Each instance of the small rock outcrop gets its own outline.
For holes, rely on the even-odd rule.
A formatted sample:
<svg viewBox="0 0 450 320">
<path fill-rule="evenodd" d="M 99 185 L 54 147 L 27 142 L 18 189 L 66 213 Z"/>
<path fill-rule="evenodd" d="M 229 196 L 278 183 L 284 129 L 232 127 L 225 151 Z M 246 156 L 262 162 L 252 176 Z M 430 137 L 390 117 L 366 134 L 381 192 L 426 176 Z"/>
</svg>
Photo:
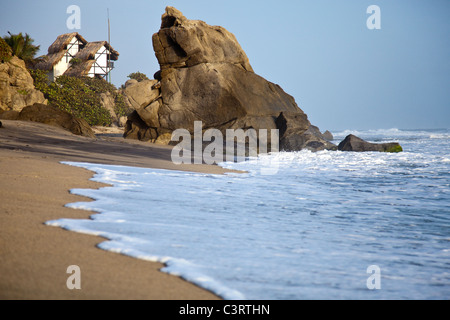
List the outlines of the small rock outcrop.
<svg viewBox="0 0 450 320">
<path fill-rule="evenodd" d="M 35 89 L 33 79 L 27 69 L 24 61 L 15 56 L 13 56 L 7 61 L 0 63 L 0 113 L 11 110 L 20 111 L 27 106 L 36 103 L 46 103 L 46 99 L 41 91 Z"/>
<path fill-rule="evenodd" d="M 221 130 L 224 135 L 227 129 L 280 129 L 280 149 L 289 151 L 307 148 L 314 151 L 336 147 L 321 137 L 308 130 L 311 126 L 307 116 L 298 106 L 293 97 L 288 94 L 279 86 L 255 74 L 247 56 L 233 34 L 220 26 L 211 26 L 202 21 L 186 19 L 180 11 L 172 7 L 167 7 L 162 17 L 161 29 L 153 37 L 153 47 L 161 69 L 155 75 L 156 80 L 128 83 L 125 89 L 126 94 L 135 111 L 128 118 L 124 137 L 148 141 L 168 141 L 167 136 L 177 129 L 187 129 L 193 134 L 195 121 L 202 121 L 204 130 L 212 128 Z"/>
<path fill-rule="evenodd" d="M 69 113 L 61 110 L 54 106 L 37 103 L 22 109 L 20 112 L 14 111 L 4 112 L 7 116 L 6 119 L 11 120 L 32 121 L 46 124 L 62 128 L 71 132 L 74 134 L 88 137 L 95 138 L 95 133 L 85 120 L 75 117 Z M 3 114 L 1 114 L 0 118 L 2 118 Z"/>
<path fill-rule="evenodd" d="M 104 92 L 99 94 L 100 100 L 100 102 L 103 108 L 109 112 L 113 127 L 114 126 L 119 126 L 120 120 L 115 111 L 115 102 L 114 98 L 110 92 Z"/>
<path fill-rule="evenodd" d="M 378 144 L 370 143 L 356 136 L 352 135 L 348 135 L 338 146 L 338 150 L 342 151 L 365 152 L 375 151 L 378 152 L 388 152 L 393 153 L 402 152 L 403 150 L 399 143 L 394 142 L 390 143 L 384 143 Z"/>
<path fill-rule="evenodd" d="M 311 151 L 330 150 L 336 150 L 336 146 L 324 139 L 318 127 L 311 125 L 307 119 L 306 114 L 297 112 L 290 113 L 282 112 L 276 121 L 276 125 L 280 132 L 280 150 L 293 151 L 306 149 Z"/>
<path fill-rule="evenodd" d="M 329 130 L 325 131 L 322 135 L 325 140 L 329 141 L 333 141 L 334 139 L 334 138 L 333 134 L 329 131 L 327 131 Z"/>
</svg>

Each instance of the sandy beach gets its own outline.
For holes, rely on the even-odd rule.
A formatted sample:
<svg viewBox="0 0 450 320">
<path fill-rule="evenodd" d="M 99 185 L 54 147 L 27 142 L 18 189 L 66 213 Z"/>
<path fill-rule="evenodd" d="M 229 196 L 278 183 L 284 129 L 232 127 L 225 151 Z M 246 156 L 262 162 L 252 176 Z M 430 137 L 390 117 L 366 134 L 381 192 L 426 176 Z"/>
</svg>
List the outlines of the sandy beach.
<svg viewBox="0 0 450 320">
<path fill-rule="evenodd" d="M 224 173 L 223 169 L 217 166 L 193 165 L 175 166 L 170 159 L 170 148 L 137 141 L 127 141 L 114 132 L 98 132 L 98 140 L 74 135 L 61 129 L 38 123 L 2 120 L 3 126 L 0 131 L 0 299 L 111 299 L 188 300 L 218 299 L 218 297 L 179 278 L 160 272 L 161 264 L 143 261 L 99 249 L 95 246 L 104 239 L 44 225 L 46 221 L 63 218 L 86 219 L 93 213 L 64 207 L 68 203 L 87 200 L 68 192 L 74 188 L 97 188 L 105 186 L 89 180 L 94 173 L 83 169 L 61 164 L 61 161 L 85 162 L 214 173 Z M 66 268 L 71 265 L 79 265 L 81 272 L 81 290 L 69 290 L 65 284 L 69 276 Z"/>
</svg>

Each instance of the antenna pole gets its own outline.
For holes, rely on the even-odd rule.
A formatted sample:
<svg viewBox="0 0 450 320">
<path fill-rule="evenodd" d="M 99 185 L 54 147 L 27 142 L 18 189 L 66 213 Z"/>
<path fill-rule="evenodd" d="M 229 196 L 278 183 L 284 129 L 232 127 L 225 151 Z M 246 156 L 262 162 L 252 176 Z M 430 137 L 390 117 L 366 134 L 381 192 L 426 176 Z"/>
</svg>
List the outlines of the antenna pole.
<svg viewBox="0 0 450 320">
<path fill-rule="evenodd" d="M 109 53 L 107 56 L 107 68 L 108 72 L 107 77 L 109 79 L 109 83 L 111 83 L 111 78 L 110 61 L 110 53 L 111 55 L 110 49 L 108 49 Z M 108 44 L 110 47 L 111 49 L 110 31 L 110 23 L 109 12 L 109 8 L 107 8 L 108 27 Z"/>
</svg>

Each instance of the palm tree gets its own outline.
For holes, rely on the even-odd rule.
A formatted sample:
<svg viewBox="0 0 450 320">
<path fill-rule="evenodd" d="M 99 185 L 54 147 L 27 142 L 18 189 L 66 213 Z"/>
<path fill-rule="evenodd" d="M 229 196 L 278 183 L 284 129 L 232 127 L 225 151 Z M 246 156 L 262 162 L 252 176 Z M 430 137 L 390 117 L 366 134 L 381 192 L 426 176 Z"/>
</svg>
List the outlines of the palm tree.
<svg viewBox="0 0 450 320">
<path fill-rule="evenodd" d="M 3 38 L 8 45 L 12 48 L 12 54 L 25 61 L 26 65 L 32 65 L 35 61 L 35 55 L 39 50 L 40 46 L 33 45 L 34 40 L 27 33 L 24 37 L 22 33 L 13 35 L 8 31 L 9 36 L 6 36 Z"/>
</svg>

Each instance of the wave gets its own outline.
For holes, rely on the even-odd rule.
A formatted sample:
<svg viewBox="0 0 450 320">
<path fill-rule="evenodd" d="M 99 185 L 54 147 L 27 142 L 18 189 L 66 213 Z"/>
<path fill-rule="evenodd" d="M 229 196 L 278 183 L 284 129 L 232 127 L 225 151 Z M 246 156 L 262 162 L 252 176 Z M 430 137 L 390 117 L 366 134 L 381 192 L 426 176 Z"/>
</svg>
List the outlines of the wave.
<svg viewBox="0 0 450 320">
<path fill-rule="evenodd" d="M 88 219 L 62 219 L 45 223 L 74 231 L 99 235 L 109 240 L 99 243 L 99 248 L 142 259 L 164 263 L 163 272 L 176 275 L 207 289 L 228 300 L 373 298 L 373 292 L 356 287 L 348 287 L 348 283 L 365 283 L 365 267 L 381 261 L 390 271 L 389 290 L 380 292 L 382 299 L 448 297 L 449 280 L 445 268 L 449 256 L 439 254 L 448 248 L 444 239 L 448 239 L 448 184 L 449 160 L 447 143 L 425 143 L 428 153 L 406 152 L 397 154 L 357 153 L 334 151 L 309 152 L 282 152 L 250 159 L 246 162 L 222 164 L 227 167 L 249 172 L 241 175 L 211 175 L 151 169 L 68 162 L 64 164 L 85 168 L 96 172 L 93 179 L 113 186 L 97 189 L 75 189 L 70 192 L 96 200 L 65 205 L 69 207 L 99 212 Z M 411 141 L 411 149 L 415 150 L 422 141 Z M 439 280 L 427 282 L 428 274 Z"/>
<path fill-rule="evenodd" d="M 428 137 L 431 139 L 450 139 L 450 134 L 446 133 L 448 134 L 442 133 L 444 134 L 432 134 Z"/>
<path fill-rule="evenodd" d="M 347 136 L 351 134 L 355 135 L 364 139 L 371 140 L 384 140 L 389 139 L 393 140 L 400 139 L 404 140 L 427 139 L 450 139 L 450 129 L 405 129 L 391 128 L 389 129 L 380 129 L 358 130 L 348 130 L 332 132 L 336 140 L 341 140 Z"/>
</svg>

